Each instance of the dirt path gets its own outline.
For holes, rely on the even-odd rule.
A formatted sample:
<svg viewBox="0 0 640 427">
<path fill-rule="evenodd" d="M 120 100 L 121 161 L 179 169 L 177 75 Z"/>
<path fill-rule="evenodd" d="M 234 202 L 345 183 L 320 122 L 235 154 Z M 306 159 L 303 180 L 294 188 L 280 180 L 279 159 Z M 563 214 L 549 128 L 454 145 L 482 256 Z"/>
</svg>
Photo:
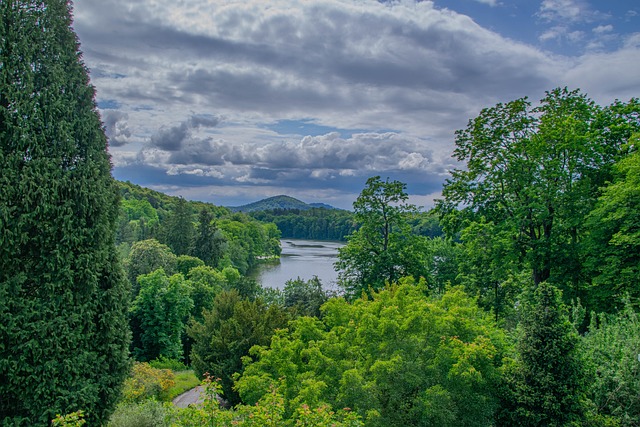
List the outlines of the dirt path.
<svg viewBox="0 0 640 427">
<path fill-rule="evenodd" d="M 204 386 L 198 386 L 174 398 L 172 402 L 175 407 L 181 408 L 185 408 L 192 404 L 200 404 L 204 402 Z"/>
</svg>

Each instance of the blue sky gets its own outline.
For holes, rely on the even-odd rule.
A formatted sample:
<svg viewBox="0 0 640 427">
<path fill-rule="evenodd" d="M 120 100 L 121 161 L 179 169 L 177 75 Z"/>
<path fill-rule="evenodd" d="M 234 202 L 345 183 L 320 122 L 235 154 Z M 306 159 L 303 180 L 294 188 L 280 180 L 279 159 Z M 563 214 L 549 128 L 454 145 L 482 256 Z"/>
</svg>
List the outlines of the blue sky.
<svg viewBox="0 0 640 427">
<path fill-rule="evenodd" d="M 483 108 L 525 96 L 537 101 L 556 86 L 579 88 L 602 105 L 640 95 L 640 2 L 629 0 L 437 0 L 433 1 L 317 0 L 137 0 L 75 1 L 75 27 L 97 92 L 97 100 L 110 143 L 115 177 L 175 195 L 231 206 L 281 194 L 349 209 L 369 176 L 378 175 L 407 182 L 412 202 L 430 208 L 450 170 L 460 166 L 453 161 L 454 134 Z"/>
</svg>

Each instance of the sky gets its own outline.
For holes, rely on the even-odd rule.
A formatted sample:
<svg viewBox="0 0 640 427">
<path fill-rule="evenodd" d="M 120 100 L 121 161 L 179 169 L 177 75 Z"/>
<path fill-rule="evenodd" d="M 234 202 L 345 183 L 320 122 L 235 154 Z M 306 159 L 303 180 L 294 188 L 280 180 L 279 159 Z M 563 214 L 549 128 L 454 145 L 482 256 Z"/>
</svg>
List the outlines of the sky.
<svg viewBox="0 0 640 427">
<path fill-rule="evenodd" d="M 309 203 L 320 202 L 348 210 L 371 175 L 405 182 L 412 204 L 431 207 L 451 169 L 464 167 L 452 158 L 456 129 L 461 129 L 484 108 L 526 96 L 535 103 L 555 87 L 578 88 L 602 106 L 640 96 L 640 2 L 636 0 L 440 0 L 430 1 L 312 0 L 78 0 L 74 6 L 74 22 L 108 138 L 114 177 L 170 194 L 226 206 L 236 206 L 284 193 Z"/>
</svg>

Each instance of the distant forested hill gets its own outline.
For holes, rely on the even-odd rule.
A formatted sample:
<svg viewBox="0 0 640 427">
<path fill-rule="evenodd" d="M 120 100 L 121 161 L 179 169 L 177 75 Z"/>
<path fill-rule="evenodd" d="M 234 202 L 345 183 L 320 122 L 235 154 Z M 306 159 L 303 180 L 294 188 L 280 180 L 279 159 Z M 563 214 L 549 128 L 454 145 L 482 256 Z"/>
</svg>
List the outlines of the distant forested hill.
<svg viewBox="0 0 640 427">
<path fill-rule="evenodd" d="M 279 195 L 248 204 L 236 207 L 229 207 L 229 209 L 235 212 L 246 212 L 269 211 L 278 209 L 283 210 L 309 210 L 314 208 L 337 209 L 329 205 L 321 203 L 313 203 L 309 204 L 292 197 L 284 195 Z"/>
</svg>

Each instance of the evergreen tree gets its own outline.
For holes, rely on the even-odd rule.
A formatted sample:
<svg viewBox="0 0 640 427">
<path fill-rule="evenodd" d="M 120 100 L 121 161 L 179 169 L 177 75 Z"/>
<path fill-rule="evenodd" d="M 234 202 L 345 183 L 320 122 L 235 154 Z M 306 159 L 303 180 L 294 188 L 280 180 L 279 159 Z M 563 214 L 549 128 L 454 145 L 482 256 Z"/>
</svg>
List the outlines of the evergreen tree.
<svg viewBox="0 0 640 427">
<path fill-rule="evenodd" d="M 192 243 L 194 231 L 191 208 L 188 203 L 184 198 L 180 197 L 171 215 L 168 219 L 166 226 L 166 231 L 165 235 L 166 243 L 171 249 L 175 255 L 186 255 L 191 254 Z"/>
<path fill-rule="evenodd" d="M 515 363 L 506 370 L 504 386 L 502 392 L 502 408 L 498 417 L 498 426 L 548 427 L 555 426 L 581 425 L 584 413 L 584 363 L 578 353 L 578 335 L 573 325 L 569 320 L 561 301 L 560 290 L 544 282 L 536 289 L 532 299 L 525 309 L 518 346 L 518 353 Z"/>
<path fill-rule="evenodd" d="M 114 240 L 118 206 L 118 189 L 110 173 L 111 167 L 104 134 L 94 99 L 95 93 L 79 53 L 79 44 L 71 26 L 71 1 L 2 0 L 0 4 L 0 360 L 0 425 L 48 426 L 56 414 L 83 410 L 90 425 L 100 425 L 109 415 L 119 395 L 122 382 L 127 374 L 129 335 L 127 321 L 128 284 L 118 261 Z"/>
<path fill-rule="evenodd" d="M 199 217 L 199 224 L 194 243 L 194 247 L 193 254 L 204 261 L 206 265 L 216 268 L 219 262 L 223 257 L 226 241 L 223 234 L 215 225 L 211 212 L 207 208 L 203 208 L 200 212 Z"/>
</svg>

